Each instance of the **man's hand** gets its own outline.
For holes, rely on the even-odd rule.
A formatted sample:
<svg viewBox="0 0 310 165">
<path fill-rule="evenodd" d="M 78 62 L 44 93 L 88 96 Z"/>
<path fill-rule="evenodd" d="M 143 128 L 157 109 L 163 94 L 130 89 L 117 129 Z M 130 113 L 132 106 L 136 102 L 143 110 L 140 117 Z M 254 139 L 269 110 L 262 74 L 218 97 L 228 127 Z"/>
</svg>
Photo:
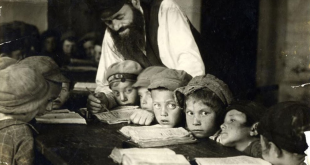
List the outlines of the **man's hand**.
<svg viewBox="0 0 310 165">
<path fill-rule="evenodd" d="M 105 107 L 104 106 L 108 107 L 108 103 L 109 103 L 107 98 L 105 94 L 101 92 L 99 93 L 91 94 L 88 96 L 87 105 L 87 110 L 91 112 L 93 114 L 94 114 L 105 111 Z"/>
<path fill-rule="evenodd" d="M 155 117 L 153 112 L 147 111 L 148 110 L 138 109 L 140 110 L 136 110 L 130 117 L 131 122 L 135 124 L 144 125 L 150 125 L 152 121 L 153 121 Z"/>
</svg>

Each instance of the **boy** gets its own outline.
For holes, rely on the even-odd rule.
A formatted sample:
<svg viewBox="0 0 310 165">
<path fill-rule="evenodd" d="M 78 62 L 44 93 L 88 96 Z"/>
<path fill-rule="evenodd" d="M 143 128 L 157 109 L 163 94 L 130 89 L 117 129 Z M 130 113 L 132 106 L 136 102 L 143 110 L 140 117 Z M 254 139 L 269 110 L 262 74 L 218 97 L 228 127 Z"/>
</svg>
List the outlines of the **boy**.
<svg viewBox="0 0 310 165">
<path fill-rule="evenodd" d="M 268 109 L 268 113 L 260 120 L 258 127 L 258 133 L 261 134 L 260 138 L 261 142 L 262 152 L 262 158 L 275 165 L 305 165 L 304 161 L 305 157 L 304 151 L 308 148 L 304 132 L 310 130 L 310 108 L 305 104 L 299 102 L 291 101 L 286 101 L 275 105 Z"/>
<path fill-rule="evenodd" d="M 176 96 L 180 105 L 184 107 L 186 117 L 187 129 L 193 133 L 195 137 L 199 138 L 203 138 L 208 137 L 214 134 L 218 129 L 220 125 L 220 118 L 225 110 L 226 106 L 231 103 L 233 97 L 231 92 L 226 84 L 222 81 L 218 79 L 213 75 L 207 74 L 208 75 L 199 76 L 195 77 L 189 82 L 187 86 L 179 88 L 174 92 Z M 183 100 L 185 100 L 185 105 L 183 101 Z"/>
<path fill-rule="evenodd" d="M 223 146 L 233 147 L 239 151 L 243 152 L 250 156 L 257 157 L 261 157 L 261 149 L 258 135 L 257 130 L 257 126 L 259 121 L 266 111 L 266 109 L 255 102 L 242 100 L 243 101 L 238 101 L 233 103 L 227 107 L 227 112 L 225 117 L 224 122 L 221 126 L 221 133 L 219 136 L 219 141 Z"/>
<path fill-rule="evenodd" d="M 142 68 L 139 63 L 129 60 L 119 62 L 115 63 L 108 67 L 107 72 L 107 80 L 109 84 L 110 89 L 111 89 L 117 104 L 113 103 L 110 103 L 108 99 L 107 99 L 101 103 L 106 105 L 105 106 L 109 108 L 113 108 L 113 105 L 138 105 L 139 101 L 136 89 L 131 86 L 137 81 L 137 77 L 143 69 Z M 96 107 L 96 108 L 91 109 L 92 114 L 93 113 L 100 113 L 98 112 L 104 111 L 105 107 L 100 104 L 102 99 L 100 94 L 102 94 L 103 93 L 99 93 L 88 97 L 95 97 L 97 98 L 96 103 L 99 103 L 91 106 Z"/>
<path fill-rule="evenodd" d="M 184 71 L 172 69 L 167 69 L 163 71 L 158 73 L 151 78 L 150 84 L 148 88 L 151 92 L 151 96 L 153 100 L 153 108 L 157 122 L 164 127 L 168 127 L 170 128 L 184 125 L 183 120 L 184 114 L 182 108 L 178 104 L 174 95 L 174 90 L 180 87 L 186 86 L 192 77 Z"/>
<path fill-rule="evenodd" d="M 46 107 L 50 101 L 60 93 L 60 86 L 50 86 L 46 81 L 42 75 L 29 68 L 27 65 L 21 64 L 14 64 L 0 71 L 0 137 L 1 141 L 0 148 L 0 159 L 2 164 L 21 164 L 25 165 L 29 164 L 33 164 L 34 156 L 34 141 L 31 129 L 32 127 L 28 122 L 33 119 L 40 109 L 46 109 Z"/>
<path fill-rule="evenodd" d="M 158 66 L 151 66 L 142 71 L 139 75 L 135 84 L 133 84 L 133 87 L 137 89 L 140 100 L 140 106 L 143 110 L 138 110 L 130 116 L 131 121 L 135 124 L 146 125 L 150 125 L 151 123 L 154 119 L 154 114 L 152 100 L 151 94 L 147 87 L 150 85 L 150 78 L 154 75 L 168 68 L 164 67 Z"/>
</svg>

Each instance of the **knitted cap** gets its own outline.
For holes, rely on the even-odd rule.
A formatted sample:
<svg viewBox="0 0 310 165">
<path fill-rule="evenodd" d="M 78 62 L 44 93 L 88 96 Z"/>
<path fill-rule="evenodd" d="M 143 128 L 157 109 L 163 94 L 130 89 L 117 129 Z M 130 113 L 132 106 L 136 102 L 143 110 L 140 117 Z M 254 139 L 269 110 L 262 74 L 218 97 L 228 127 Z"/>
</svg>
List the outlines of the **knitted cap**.
<svg viewBox="0 0 310 165">
<path fill-rule="evenodd" d="M 127 80 L 136 80 L 138 75 L 140 74 L 143 69 L 142 68 L 139 63 L 129 60 L 123 60 L 125 61 L 118 62 L 111 65 L 107 68 L 107 79 L 109 83 L 109 84 L 113 82 L 119 81 L 123 82 Z"/>
<path fill-rule="evenodd" d="M 233 96 L 228 86 L 221 80 L 217 78 L 214 75 L 208 74 L 207 75 L 197 76 L 192 79 L 187 85 L 187 86 L 179 88 L 175 91 L 175 94 L 178 101 L 180 104 L 180 101 L 184 99 L 184 96 L 188 96 L 189 95 L 195 91 L 203 88 L 207 88 L 214 92 L 221 100 L 226 106 L 232 102 L 233 98 Z"/>
<path fill-rule="evenodd" d="M 149 67 L 142 71 L 139 75 L 135 84 L 133 84 L 133 87 L 137 88 L 138 87 L 148 87 L 150 84 L 150 80 L 152 76 L 168 68 L 160 66 L 152 66 L 150 67 Z"/>
<path fill-rule="evenodd" d="M 15 59 L 8 57 L 0 57 L 0 70 L 3 69 L 4 69 L 9 66 L 17 62 Z"/>
<path fill-rule="evenodd" d="M 261 120 L 258 126 L 258 133 L 262 135 L 270 141 L 272 142 L 280 148 L 293 153 L 304 154 L 304 152 L 308 147 L 306 141 L 304 132 L 310 130 L 310 108 L 305 104 L 299 102 L 291 101 L 282 102 L 275 105 L 269 108 L 267 113 Z"/>
<path fill-rule="evenodd" d="M 255 102 L 246 100 L 242 100 L 234 102 L 226 108 L 227 112 L 234 109 L 243 113 L 247 116 L 248 122 L 254 123 L 259 121 L 263 116 L 266 112 L 267 112 L 265 107 Z"/>
<path fill-rule="evenodd" d="M 42 76 L 38 73 L 31 69 L 27 65 L 19 64 L 14 64 L 0 71 L 0 112 L 6 114 L 18 114 L 31 112 L 39 109 L 40 106 L 44 105 L 47 101 L 47 95 L 49 88 L 48 84 Z"/>
<path fill-rule="evenodd" d="M 42 74 L 42 75 L 45 79 L 50 80 L 56 82 L 61 82 L 59 83 L 66 82 L 71 82 L 64 76 L 63 76 L 58 66 L 52 58 L 45 56 L 31 56 L 20 61 L 19 64 L 24 64 L 28 66 L 32 69 Z"/>
<path fill-rule="evenodd" d="M 94 10 L 101 14 L 101 18 L 107 18 L 111 16 L 120 10 L 126 2 L 126 0 L 88 0 L 87 2 L 91 9 L 92 10 Z"/>
<path fill-rule="evenodd" d="M 192 76 L 182 70 L 168 69 L 166 69 L 161 72 L 158 73 L 151 77 L 150 84 L 148 87 L 150 90 L 162 87 L 165 88 L 170 89 L 168 90 L 173 91 L 179 87 L 182 87 L 187 85 L 188 83 L 192 78 Z"/>
</svg>

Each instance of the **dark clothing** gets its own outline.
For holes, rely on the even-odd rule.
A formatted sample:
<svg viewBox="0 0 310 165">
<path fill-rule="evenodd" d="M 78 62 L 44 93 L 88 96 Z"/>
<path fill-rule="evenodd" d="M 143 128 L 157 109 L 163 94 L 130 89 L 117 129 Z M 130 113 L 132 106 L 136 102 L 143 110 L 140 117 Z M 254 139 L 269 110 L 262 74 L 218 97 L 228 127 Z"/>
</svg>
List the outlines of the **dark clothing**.
<svg viewBox="0 0 310 165">
<path fill-rule="evenodd" d="M 0 164 L 14 165 L 23 164 L 21 165 L 33 164 L 34 158 L 34 143 L 33 134 L 31 128 L 35 129 L 29 124 L 18 120 L 12 119 L 8 119 L 6 120 L 1 120 L 0 123 L 0 140 L 1 138 L 0 145 Z"/>
<path fill-rule="evenodd" d="M 262 158 L 262 151 L 260 141 L 259 139 L 258 139 L 254 141 L 243 151 L 245 154 L 253 157 Z"/>
</svg>

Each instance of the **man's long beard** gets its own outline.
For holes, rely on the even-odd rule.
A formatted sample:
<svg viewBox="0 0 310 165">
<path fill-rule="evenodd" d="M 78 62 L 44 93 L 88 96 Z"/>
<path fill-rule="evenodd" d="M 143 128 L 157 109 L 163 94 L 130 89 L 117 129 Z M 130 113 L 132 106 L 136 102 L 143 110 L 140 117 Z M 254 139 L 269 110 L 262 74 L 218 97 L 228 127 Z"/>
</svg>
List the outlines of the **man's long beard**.
<svg viewBox="0 0 310 165">
<path fill-rule="evenodd" d="M 125 59 L 130 59 L 134 58 L 136 54 L 145 48 L 145 38 L 144 21 L 143 14 L 137 9 L 133 7 L 131 7 L 133 11 L 133 22 L 128 26 L 120 28 L 118 31 L 114 31 L 110 29 L 108 29 L 110 32 L 115 45 L 115 47 L 120 54 L 124 56 Z M 130 29 L 128 33 L 122 36 L 121 37 L 119 33 L 127 29 L 127 28 Z"/>
</svg>

